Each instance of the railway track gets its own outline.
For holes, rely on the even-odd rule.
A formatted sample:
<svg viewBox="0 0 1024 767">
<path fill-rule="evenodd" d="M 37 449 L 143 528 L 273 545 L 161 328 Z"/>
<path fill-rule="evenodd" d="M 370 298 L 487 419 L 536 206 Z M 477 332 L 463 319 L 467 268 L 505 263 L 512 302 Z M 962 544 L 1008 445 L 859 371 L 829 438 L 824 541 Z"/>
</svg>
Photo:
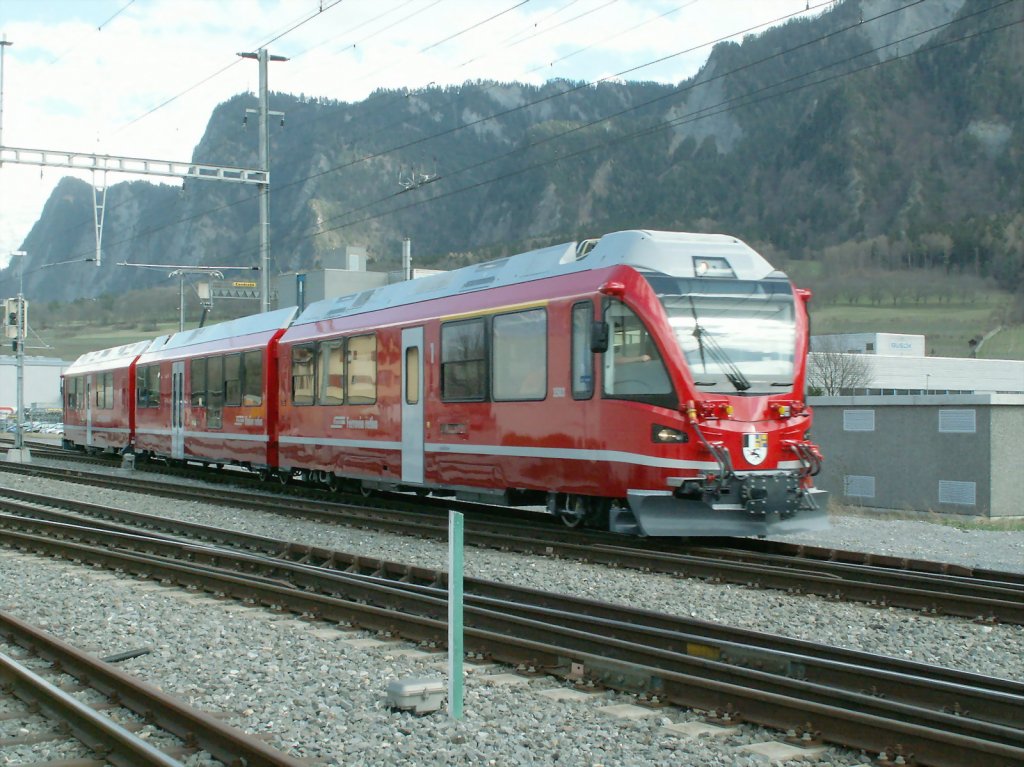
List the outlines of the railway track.
<svg viewBox="0 0 1024 767">
<path fill-rule="evenodd" d="M 819 731 L 825 740 L 877 752 L 896 753 L 896 743 L 914 752 L 921 764 L 964 766 L 1018 764 L 1024 757 L 1024 736 L 1016 720 L 1024 701 L 1024 684 L 795 641 L 480 581 L 467 582 L 466 649 L 511 664 L 640 693 L 672 704 L 739 713 L 747 720 L 795 732 L 800 738 Z M 174 583 L 441 646 L 446 642 L 444 574 L 307 548 L 261 538 L 175 523 L 175 534 L 219 543 L 221 539 L 246 552 L 187 542 L 151 530 L 142 535 L 111 523 L 72 524 L 66 515 L 25 505 L 22 518 L 5 515 L 2 533 L 7 545 L 54 554 Z M 138 518 L 135 523 L 150 526 L 152 519 Z M 331 561 L 330 569 L 310 563 Z"/>
<path fill-rule="evenodd" d="M 116 668 L 111 661 L 96 658 L 0 610 L 0 700 L 6 700 L 0 720 L 23 722 L 20 735 L 0 740 L 0 747 L 14 763 L 27 763 L 39 747 L 61 758 L 61 764 L 83 767 L 183 767 L 180 759 L 204 750 L 225 765 L 242 764 L 267 767 L 309 767 L 308 763 L 291 757 L 201 711 L 192 708 Z"/>
<path fill-rule="evenodd" d="M 753 550 L 745 540 L 731 540 L 719 546 L 679 546 L 673 551 L 663 541 L 647 542 L 608 534 L 568 531 L 552 523 L 537 537 L 538 515 L 495 521 L 493 511 L 463 506 L 467 514 L 466 544 L 703 579 L 865 603 L 881 607 L 897 607 L 986 621 L 1024 624 L 1024 585 L 1019 574 L 943 567 L 938 563 L 898 561 L 863 565 L 851 554 L 821 549 L 796 553 L 775 546 L 763 551 Z M 0 470 L 180 500 L 209 503 L 440 540 L 447 538 L 447 502 L 424 506 L 425 499 L 385 499 L 388 506 L 344 503 L 291 494 L 282 496 L 221 487 L 212 496 L 209 489 L 143 478 L 134 473 L 121 476 L 35 465 L 0 463 Z"/>
</svg>

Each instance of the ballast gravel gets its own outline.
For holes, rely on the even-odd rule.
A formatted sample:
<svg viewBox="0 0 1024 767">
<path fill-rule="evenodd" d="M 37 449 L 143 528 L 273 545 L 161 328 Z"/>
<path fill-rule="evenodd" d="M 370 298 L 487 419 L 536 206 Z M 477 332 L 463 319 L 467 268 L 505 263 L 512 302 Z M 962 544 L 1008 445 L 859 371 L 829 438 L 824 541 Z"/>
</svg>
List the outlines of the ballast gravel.
<svg viewBox="0 0 1024 767">
<path fill-rule="evenodd" d="M 468 667 L 463 721 L 451 721 L 444 710 L 423 717 L 386 708 L 386 687 L 392 679 L 446 675 L 444 653 L 416 653 L 410 643 L 390 640 L 369 647 L 351 640 L 373 636 L 350 628 L 314 622 L 64 562 L 0 549 L 0 608 L 101 656 L 146 646 L 152 650 L 119 666 L 204 710 L 226 713 L 228 721 L 293 755 L 327 765 L 521 765 L 759 767 L 771 761 L 745 748 L 781 738 L 785 734 L 742 723 L 732 734 L 686 738 L 668 729 L 671 724 L 702 721 L 701 713 L 668 706 L 636 719 L 615 718 L 604 709 L 636 701 L 629 694 L 601 691 L 577 700 L 556 700 L 548 690 L 571 688 L 552 677 L 529 678 L 516 685 L 498 685 L 488 677 L 513 670 L 501 667 Z M 827 601 L 822 599 L 472 548 L 465 555 L 466 575 L 667 612 L 995 676 L 1024 680 L 1024 628 Z M 439 569 L 446 568 L 447 545 L 439 543 L 197 503 L 189 503 L 0 473 L 0 485 L 82 500 Z M 1024 532 L 977 531 L 924 522 L 840 516 L 829 531 L 794 538 L 812 544 L 1024 572 Z M 844 767 L 868 763 L 873 755 L 829 747 L 819 754 L 784 763 Z M 26 757 L 0 746 L 0 765 L 17 764 Z M 48 759 L 46 743 L 31 747 L 34 760 Z M 207 764 L 204 754 L 186 764 Z"/>
</svg>

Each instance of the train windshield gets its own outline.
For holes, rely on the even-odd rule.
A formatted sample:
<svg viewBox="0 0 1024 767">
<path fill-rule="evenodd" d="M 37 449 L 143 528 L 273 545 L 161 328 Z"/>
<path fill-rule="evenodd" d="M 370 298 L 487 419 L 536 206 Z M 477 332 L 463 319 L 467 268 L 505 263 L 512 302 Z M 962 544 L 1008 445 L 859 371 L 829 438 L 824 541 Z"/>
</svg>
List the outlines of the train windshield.
<svg viewBox="0 0 1024 767">
<path fill-rule="evenodd" d="M 672 278 L 672 293 L 663 292 L 667 285 L 655 284 L 677 341 L 685 356 L 696 386 L 700 390 L 749 394 L 777 393 L 793 386 L 796 331 L 794 300 L 790 284 L 783 280 L 755 281 L 687 279 Z"/>
</svg>

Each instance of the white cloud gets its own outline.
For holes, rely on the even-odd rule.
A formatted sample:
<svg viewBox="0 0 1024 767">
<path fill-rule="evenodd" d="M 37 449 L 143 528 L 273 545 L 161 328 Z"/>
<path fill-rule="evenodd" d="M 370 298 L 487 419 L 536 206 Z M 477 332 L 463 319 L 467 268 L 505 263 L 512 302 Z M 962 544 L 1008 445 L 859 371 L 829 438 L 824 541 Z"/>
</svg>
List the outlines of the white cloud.
<svg viewBox="0 0 1024 767">
<path fill-rule="evenodd" d="M 3 142 L 4 146 L 89 152 L 167 160 L 189 160 L 214 107 L 235 94 L 258 89 L 258 63 L 235 56 L 267 44 L 270 51 L 292 60 L 269 64 L 270 90 L 355 101 L 377 89 L 451 84 L 479 78 L 540 83 L 554 77 L 588 81 L 619 72 L 805 9 L 804 0 L 532 0 L 504 14 L 516 0 L 315 0 L 136 0 L 121 12 L 126 0 L 5 0 L 0 7 L 0 30 L 13 44 L 4 51 Z M 90 173 L 4 164 L 0 171 L 0 266 L 28 233 L 56 182 L 69 173 L 90 180 Z M 626 79 L 677 82 L 695 73 L 711 49 L 705 46 L 646 69 L 633 70 Z M 454 37 L 458 32 L 496 15 L 495 19 Z M 108 185 L 126 179 L 109 175 Z"/>
</svg>

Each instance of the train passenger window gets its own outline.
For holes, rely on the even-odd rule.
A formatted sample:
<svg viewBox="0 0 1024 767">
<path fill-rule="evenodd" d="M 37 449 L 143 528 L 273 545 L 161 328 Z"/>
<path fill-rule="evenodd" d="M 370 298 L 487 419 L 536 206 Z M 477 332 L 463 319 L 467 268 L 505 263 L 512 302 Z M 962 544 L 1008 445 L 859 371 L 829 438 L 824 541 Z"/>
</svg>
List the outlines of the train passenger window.
<svg viewBox="0 0 1024 767">
<path fill-rule="evenodd" d="M 306 346 L 292 347 L 292 364 L 291 368 L 292 390 L 292 402 L 297 405 L 312 405 L 314 401 L 314 388 L 315 368 L 314 349 L 312 345 Z"/>
<path fill-rule="evenodd" d="M 263 380 L 263 357 L 261 351 L 252 351 L 242 354 L 242 405 L 249 406 L 257 406 L 262 404 Z"/>
<path fill-rule="evenodd" d="M 593 304 L 589 301 L 574 305 L 572 311 L 572 337 L 571 360 L 572 394 L 575 399 L 588 399 L 593 396 L 594 388 L 594 369 L 590 338 L 594 314 Z"/>
<path fill-rule="evenodd" d="M 336 339 L 328 341 L 320 342 L 318 350 L 318 361 L 319 389 L 317 403 L 321 405 L 340 405 L 344 403 L 345 392 L 344 388 L 345 378 L 344 366 L 345 362 L 344 339 Z"/>
<path fill-rule="evenodd" d="M 485 333 L 485 319 L 479 318 L 470 320 L 443 323 L 441 330 L 441 377 L 442 399 L 446 401 L 485 401 L 487 390 L 487 364 Z"/>
<path fill-rule="evenodd" d="M 192 407 L 199 408 L 205 408 L 207 400 L 207 358 L 198 358 L 190 360 L 190 403 Z"/>
<path fill-rule="evenodd" d="M 224 360 L 225 406 L 237 406 L 241 405 L 242 393 L 242 355 L 237 353 L 227 355 Z"/>
<path fill-rule="evenodd" d="M 347 344 L 347 374 L 348 404 L 373 404 L 376 400 L 377 366 L 377 341 L 375 335 L 371 334 L 349 338 Z"/>
<path fill-rule="evenodd" d="M 541 400 L 545 398 L 547 387 L 547 314 L 543 308 L 496 316 L 492 324 L 492 396 L 495 401 L 526 400 Z"/>
<path fill-rule="evenodd" d="M 159 365 L 154 364 L 137 368 L 136 375 L 137 405 L 141 408 L 157 408 L 160 404 L 160 378 Z"/>
<path fill-rule="evenodd" d="M 603 392 L 606 397 L 629 398 L 639 396 L 672 394 L 672 388 L 665 367 L 653 338 L 643 323 L 630 309 L 620 302 L 612 301 L 607 308 L 605 317 L 610 329 L 610 349 L 604 356 L 603 383 Z"/>
<path fill-rule="evenodd" d="M 405 400 L 406 404 L 414 405 L 419 403 L 420 390 L 419 347 L 409 347 L 406 349 L 405 362 Z"/>
<path fill-rule="evenodd" d="M 103 395 L 102 380 L 102 374 L 96 376 L 96 386 L 93 395 L 93 408 L 98 409 L 104 406 L 102 400 Z"/>
<path fill-rule="evenodd" d="M 207 363 L 207 428 L 221 428 L 223 421 L 224 391 L 224 356 L 219 356 L 209 357 Z"/>
<path fill-rule="evenodd" d="M 114 407 L 113 384 L 113 376 L 112 372 L 102 373 L 100 390 L 102 393 L 102 404 L 97 405 L 104 409 L 111 409 Z"/>
</svg>

